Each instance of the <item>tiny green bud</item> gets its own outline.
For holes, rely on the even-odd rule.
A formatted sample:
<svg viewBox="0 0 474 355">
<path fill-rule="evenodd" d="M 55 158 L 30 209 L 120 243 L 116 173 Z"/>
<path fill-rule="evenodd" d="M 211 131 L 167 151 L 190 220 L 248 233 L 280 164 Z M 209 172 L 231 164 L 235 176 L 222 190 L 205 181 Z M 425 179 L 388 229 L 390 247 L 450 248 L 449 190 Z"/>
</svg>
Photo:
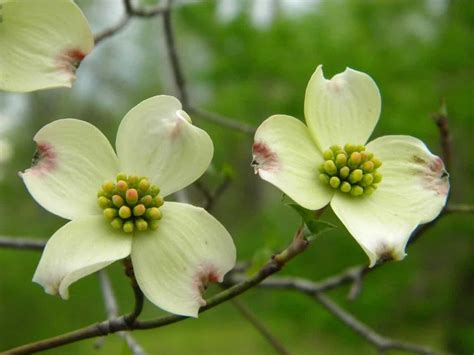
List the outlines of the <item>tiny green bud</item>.
<svg viewBox="0 0 474 355">
<path fill-rule="evenodd" d="M 372 174 L 374 179 L 373 178 L 373 183 L 375 183 L 376 184 L 381 182 L 382 180 L 382 174 L 378 172 L 375 172 Z"/>
<path fill-rule="evenodd" d="M 134 225 L 133 221 L 126 221 L 123 225 L 123 227 L 122 228 L 125 233 L 132 233 L 134 229 Z"/>
<path fill-rule="evenodd" d="M 117 207 L 118 208 L 124 205 L 124 199 L 119 195 L 117 194 L 112 196 L 112 201 L 113 205 Z"/>
<path fill-rule="evenodd" d="M 359 152 L 365 151 L 365 149 L 366 149 L 364 145 L 357 145 L 356 147 L 356 151 Z"/>
<path fill-rule="evenodd" d="M 108 194 L 111 194 L 113 192 L 114 188 L 115 187 L 113 182 L 111 181 L 107 181 L 102 185 L 102 189 Z"/>
<path fill-rule="evenodd" d="M 324 173 L 320 174 L 319 177 L 320 181 L 324 184 L 327 184 L 328 186 L 330 178 L 329 175 L 328 175 Z"/>
<path fill-rule="evenodd" d="M 147 207 L 151 206 L 153 203 L 153 197 L 150 195 L 144 195 L 140 200 L 141 203 Z"/>
<path fill-rule="evenodd" d="M 117 215 L 117 210 L 113 208 L 106 208 L 105 210 L 104 208 L 103 214 L 106 219 L 110 220 L 114 219 Z"/>
<path fill-rule="evenodd" d="M 97 196 L 98 198 L 103 196 L 106 197 L 107 197 L 107 193 L 105 193 L 102 189 L 98 191 Z"/>
<path fill-rule="evenodd" d="M 147 220 L 146 222 L 143 218 L 139 218 L 135 220 L 135 224 L 138 230 L 141 231 L 146 231 L 148 229 L 148 225 Z"/>
<path fill-rule="evenodd" d="M 162 206 L 164 203 L 164 199 L 162 197 L 158 196 L 154 197 L 153 201 L 155 206 L 158 207 Z"/>
<path fill-rule="evenodd" d="M 356 151 L 356 147 L 357 148 L 354 144 L 346 144 L 344 147 L 344 149 L 349 156 L 352 152 Z"/>
<path fill-rule="evenodd" d="M 367 153 L 368 157 L 368 160 L 372 160 L 374 156 L 375 155 L 371 152 L 369 152 Z"/>
<path fill-rule="evenodd" d="M 152 230 L 156 230 L 158 228 L 159 222 L 158 220 L 152 220 L 147 224 L 149 224 L 149 228 Z"/>
<path fill-rule="evenodd" d="M 138 184 L 139 180 L 139 177 L 135 175 L 131 175 L 133 176 L 129 176 L 128 181 L 128 182 L 130 186 L 134 186 L 134 185 Z"/>
<path fill-rule="evenodd" d="M 128 185 L 126 181 L 122 180 L 121 180 L 117 182 L 116 187 L 118 191 L 123 192 L 127 191 L 128 187 Z"/>
<path fill-rule="evenodd" d="M 371 159 L 373 160 L 372 161 L 374 165 L 375 169 L 377 169 L 382 165 L 382 161 L 376 157 L 375 157 Z"/>
<path fill-rule="evenodd" d="M 377 189 L 372 185 L 367 187 L 364 190 L 364 194 L 366 195 L 370 195 Z"/>
<path fill-rule="evenodd" d="M 125 181 L 127 180 L 127 175 L 125 173 L 121 172 L 122 173 L 118 173 L 116 178 L 117 182 L 122 180 Z"/>
<path fill-rule="evenodd" d="M 351 184 L 346 181 L 344 181 L 341 185 L 340 187 L 340 191 L 344 192 L 345 193 L 346 193 L 350 192 L 352 187 L 351 188 Z"/>
<path fill-rule="evenodd" d="M 353 152 L 350 157 L 348 163 L 349 167 L 354 168 L 358 167 L 361 161 L 361 155 L 360 153 L 356 151 L 357 152 Z"/>
<path fill-rule="evenodd" d="M 323 153 L 323 158 L 326 160 L 330 160 L 334 158 L 334 154 L 332 150 L 328 149 L 330 150 L 325 150 Z"/>
<path fill-rule="evenodd" d="M 339 175 L 342 179 L 346 179 L 349 176 L 350 172 L 350 168 L 346 166 L 342 167 L 339 171 Z"/>
<path fill-rule="evenodd" d="M 362 152 L 360 153 L 361 157 L 361 164 L 362 164 L 369 160 L 368 153 L 366 152 Z"/>
<path fill-rule="evenodd" d="M 150 184 L 147 179 L 141 179 L 138 184 L 138 190 L 143 193 L 146 193 L 148 190 L 150 186 Z"/>
<path fill-rule="evenodd" d="M 133 209 L 133 215 L 136 216 L 141 216 L 145 213 L 146 209 L 146 207 L 142 204 L 137 204 Z"/>
<path fill-rule="evenodd" d="M 337 172 L 337 168 L 333 160 L 328 160 L 324 162 L 324 168 L 326 172 L 330 175 L 335 175 Z"/>
<path fill-rule="evenodd" d="M 157 196 L 155 195 L 159 194 L 160 190 L 156 185 L 152 185 L 150 191 L 152 195 L 153 196 Z"/>
<path fill-rule="evenodd" d="M 127 206 L 121 206 L 118 213 L 122 219 L 126 219 L 130 217 L 132 213 L 131 212 L 130 208 Z"/>
<path fill-rule="evenodd" d="M 336 153 L 341 150 L 342 150 L 341 146 L 337 145 L 333 145 L 329 148 L 335 153 Z"/>
<path fill-rule="evenodd" d="M 121 229 L 122 229 L 123 223 L 122 219 L 120 218 L 114 218 L 111 223 L 110 223 L 113 228 L 118 230 Z"/>
<path fill-rule="evenodd" d="M 112 204 L 111 200 L 104 196 L 102 196 L 98 198 L 98 205 L 103 209 L 107 208 L 112 206 Z"/>
<path fill-rule="evenodd" d="M 371 161 L 367 161 L 363 163 L 362 168 L 365 172 L 372 172 L 374 169 L 374 163 Z"/>
<path fill-rule="evenodd" d="M 334 176 L 330 178 L 329 182 L 330 186 L 334 188 L 338 188 L 340 184 L 340 182 L 341 182 L 339 178 L 335 176 Z"/>
<path fill-rule="evenodd" d="M 345 154 L 339 153 L 336 157 L 336 163 L 337 167 L 342 167 L 346 165 L 347 160 L 347 156 Z"/>
<path fill-rule="evenodd" d="M 355 196 L 359 196 L 363 194 L 364 193 L 364 189 L 361 186 L 357 185 L 355 186 L 353 186 L 350 192 L 351 194 L 351 195 Z"/>
<path fill-rule="evenodd" d="M 353 184 L 354 184 L 358 182 L 362 179 L 363 175 L 363 173 L 361 169 L 357 169 L 353 171 L 352 171 L 349 177 L 349 181 Z"/>
<path fill-rule="evenodd" d="M 368 173 L 369 174 L 364 174 L 361 182 L 362 186 L 366 187 L 367 186 L 371 185 L 373 182 L 374 178 L 372 174 Z"/>
<path fill-rule="evenodd" d="M 147 218 L 151 219 L 152 220 L 157 220 L 161 219 L 162 216 L 161 213 L 157 207 L 151 207 L 153 208 L 149 208 L 146 210 L 146 214 Z"/>
<path fill-rule="evenodd" d="M 126 202 L 130 205 L 135 205 L 138 201 L 139 196 L 137 190 L 133 188 L 126 190 L 125 198 Z"/>
</svg>

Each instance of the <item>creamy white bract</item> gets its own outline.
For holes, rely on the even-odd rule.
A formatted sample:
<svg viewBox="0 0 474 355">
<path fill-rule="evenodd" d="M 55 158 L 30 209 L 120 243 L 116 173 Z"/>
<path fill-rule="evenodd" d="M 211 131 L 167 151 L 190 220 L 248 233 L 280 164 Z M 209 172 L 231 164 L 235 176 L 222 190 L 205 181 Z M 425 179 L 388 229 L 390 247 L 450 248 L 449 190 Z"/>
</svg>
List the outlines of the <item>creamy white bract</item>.
<svg viewBox="0 0 474 355">
<path fill-rule="evenodd" d="M 448 175 L 440 158 L 432 154 L 421 140 L 408 136 L 384 136 L 366 143 L 379 118 L 381 107 L 381 97 L 375 82 L 366 74 L 349 68 L 328 80 L 323 77 L 322 66 L 319 66 L 309 81 L 306 91 L 304 108 L 306 125 L 296 118 L 284 115 L 274 115 L 264 121 L 256 131 L 253 149 L 253 166 L 261 178 L 273 184 L 306 209 L 316 210 L 330 204 L 336 214 L 369 257 L 371 267 L 380 259 L 402 259 L 405 255 L 405 248 L 411 234 L 418 225 L 433 220 L 440 212 L 445 204 L 449 190 Z M 322 155 L 333 147 L 334 152 L 341 147 L 347 147 L 361 144 L 381 164 L 374 175 L 368 168 L 369 180 L 377 183 L 365 188 L 364 181 L 351 196 L 349 182 L 344 184 L 340 177 L 349 176 L 350 172 L 338 170 L 347 169 L 343 155 L 341 167 L 331 163 L 321 171 L 326 159 Z M 369 193 L 363 193 L 366 188 L 370 188 Z M 330 182 L 331 175 L 336 176 Z M 355 184 L 360 180 L 354 179 Z"/>
<path fill-rule="evenodd" d="M 90 53 L 94 45 L 94 40 L 88 22 L 79 8 L 72 0 L 0 0 L 0 90 L 22 92 L 61 87 L 70 87 L 76 78 L 75 73 L 78 66 L 85 56 Z"/>
<path fill-rule="evenodd" d="M 43 127 L 34 137 L 38 147 L 33 166 L 21 174 L 28 191 L 39 204 L 52 213 L 70 220 L 49 239 L 33 279 L 44 287 L 46 292 L 68 298 L 68 288 L 73 282 L 130 255 L 139 286 L 149 300 L 164 310 L 177 314 L 196 317 L 199 309 L 204 303 L 202 292 L 208 282 L 221 282 L 224 276 L 235 264 L 236 252 L 231 236 L 220 223 L 203 209 L 187 204 L 166 201 L 166 197 L 190 184 L 203 174 L 209 165 L 213 155 L 213 143 L 206 132 L 194 126 L 176 98 L 168 96 L 157 96 L 144 101 L 129 111 L 120 124 L 116 140 L 116 154 L 104 135 L 90 123 L 74 119 L 66 119 L 55 121 Z M 104 217 L 102 198 L 98 200 L 97 191 L 103 198 L 104 181 L 113 181 L 119 172 L 146 178 L 149 183 L 160 187 L 160 195 L 165 201 L 159 201 L 160 215 L 155 219 L 153 214 L 147 223 L 158 223 L 150 228 L 141 228 L 141 219 L 135 229 L 126 233 Z M 136 201 L 128 195 L 124 196 L 130 204 L 141 203 L 149 207 L 146 201 Z M 147 191 L 141 179 L 136 189 Z M 132 180 L 121 173 L 118 177 L 133 184 Z"/>
</svg>

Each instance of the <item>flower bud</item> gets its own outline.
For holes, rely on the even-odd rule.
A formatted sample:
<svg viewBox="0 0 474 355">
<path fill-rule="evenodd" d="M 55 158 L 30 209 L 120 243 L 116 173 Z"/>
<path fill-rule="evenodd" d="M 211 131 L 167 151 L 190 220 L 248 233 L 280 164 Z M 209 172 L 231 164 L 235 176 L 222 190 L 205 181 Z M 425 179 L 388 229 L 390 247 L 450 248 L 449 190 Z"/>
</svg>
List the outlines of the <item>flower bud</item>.
<svg viewBox="0 0 474 355">
<path fill-rule="evenodd" d="M 114 219 L 117 215 L 117 210 L 113 208 L 106 208 L 105 210 L 104 208 L 103 214 L 106 219 L 110 220 Z"/>
<path fill-rule="evenodd" d="M 158 220 L 162 218 L 161 213 L 157 207 L 153 207 L 146 210 L 146 214 L 147 218 L 153 220 Z"/>
<path fill-rule="evenodd" d="M 329 183 L 331 187 L 335 188 L 335 189 L 339 187 L 340 183 L 341 182 L 339 178 L 335 176 L 334 176 L 330 178 Z"/>
<path fill-rule="evenodd" d="M 116 194 L 112 196 L 112 202 L 115 207 L 119 208 L 124 205 L 124 200 L 121 196 Z"/>
<path fill-rule="evenodd" d="M 130 208 L 127 206 L 122 206 L 122 208 L 121 206 L 118 213 L 119 215 L 122 219 L 126 219 L 129 218 L 132 214 Z"/>
<path fill-rule="evenodd" d="M 133 188 L 126 190 L 125 199 L 128 205 L 135 205 L 138 201 L 139 196 L 137 190 Z"/>
<path fill-rule="evenodd" d="M 104 196 L 102 196 L 98 198 L 98 205 L 103 209 L 107 208 L 112 206 L 112 204 L 111 200 Z"/>
<path fill-rule="evenodd" d="M 146 231 L 148 229 L 148 225 L 147 220 L 146 222 L 143 218 L 139 218 L 135 220 L 135 226 L 136 226 L 138 231 Z"/>
<path fill-rule="evenodd" d="M 142 204 L 137 204 L 133 209 L 133 215 L 136 216 L 142 216 L 146 211 L 146 207 Z"/>
<path fill-rule="evenodd" d="M 132 233 L 134 229 L 134 223 L 131 221 L 126 221 L 123 225 L 123 227 L 122 228 L 125 233 Z"/>
<path fill-rule="evenodd" d="M 345 192 L 343 193 L 347 193 L 350 192 L 352 188 L 350 183 L 349 183 L 346 181 L 345 181 L 341 184 L 340 189 L 340 191 Z"/>
<path fill-rule="evenodd" d="M 324 162 L 324 168 L 326 172 L 330 175 L 335 175 L 337 172 L 337 168 L 333 160 L 328 160 Z"/>
</svg>

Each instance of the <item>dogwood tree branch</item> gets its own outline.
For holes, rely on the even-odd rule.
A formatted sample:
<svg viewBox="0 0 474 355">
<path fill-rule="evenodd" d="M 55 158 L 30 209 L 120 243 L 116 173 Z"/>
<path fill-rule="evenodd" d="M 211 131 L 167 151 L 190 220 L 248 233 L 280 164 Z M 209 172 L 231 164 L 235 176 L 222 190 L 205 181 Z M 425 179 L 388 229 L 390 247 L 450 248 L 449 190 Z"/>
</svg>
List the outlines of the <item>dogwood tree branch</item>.
<svg viewBox="0 0 474 355">
<path fill-rule="evenodd" d="M 187 319 L 188 317 L 176 315 L 169 315 L 161 318 L 143 321 L 139 321 L 135 318 L 127 316 L 123 316 L 91 325 L 62 335 L 25 345 L 12 349 L 6 351 L 6 353 L 23 354 L 27 354 L 54 348 L 82 340 L 110 334 L 125 330 L 146 329 L 157 328 Z M 299 228 L 292 242 L 286 249 L 272 257 L 254 276 L 243 281 L 215 295 L 207 300 L 207 304 L 200 309 L 201 313 L 213 308 L 220 304 L 233 298 L 241 294 L 254 287 L 267 278 L 280 270 L 290 261 L 305 250 L 309 244 L 303 236 L 303 229 Z"/>
<path fill-rule="evenodd" d="M 99 270 L 98 275 L 104 300 L 104 305 L 106 309 L 108 320 L 113 319 L 119 317 L 119 312 L 117 303 L 107 271 L 104 269 L 100 271 Z M 129 332 L 124 331 L 120 331 L 116 333 L 125 341 L 131 352 L 135 355 L 146 355 L 146 353 L 140 345 Z"/>
<path fill-rule="evenodd" d="M 449 172 L 451 167 L 452 151 L 452 140 L 449 128 L 449 121 L 447 113 L 446 103 L 443 98 L 439 111 L 431 115 L 439 130 L 441 150 L 442 150 L 442 156 L 445 166 Z"/>
<path fill-rule="evenodd" d="M 28 238 L 18 237 L 0 236 L 0 248 L 6 248 L 23 250 L 27 250 L 42 251 L 46 244 L 46 240 Z"/>
<path fill-rule="evenodd" d="M 326 308 L 326 309 L 359 335 L 377 348 L 382 353 L 388 350 L 399 350 L 419 354 L 435 354 L 432 350 L 425 347 L 392 339 L 381 335 L 371 328 L 357 319 L 352 315 L 338 305 L 328 297 L 320 292 L 315 293 L 311 296 Z"/>
<path fill-rule="evenodd" d="M 249 308 L 244 303 L 234 298 L 231 302 L 235 308 L 239 311 L 241 315 L 251 323 L 255 328 L 267 341 L 274 349 L 278 354 L 285 355 L 289 355 L 290 353 L 280 341 L 270 331 L 265 325 L 264 323 L 259 320 Z"/>
<path fill-rule="evenodd" d="M 194 107 L 188 107 L 189 112 L 196 115 L 201 118 L 224 127 L 229 128 L 235 131 L 241 132 L 247 135 L 253 136 L 256 130 L 256 127 L 245 123 L 239 122 L 238 120 L 219 114 Z"/>
</svg>

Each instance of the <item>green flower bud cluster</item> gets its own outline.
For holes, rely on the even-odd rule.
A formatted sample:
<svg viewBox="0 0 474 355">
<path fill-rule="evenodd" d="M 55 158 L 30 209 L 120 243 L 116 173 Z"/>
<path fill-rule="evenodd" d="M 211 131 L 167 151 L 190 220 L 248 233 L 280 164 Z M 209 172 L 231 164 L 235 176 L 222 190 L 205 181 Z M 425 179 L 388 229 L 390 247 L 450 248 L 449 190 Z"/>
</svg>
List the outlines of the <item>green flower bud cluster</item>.
<svg viewBox="0 0 474 355">
<path fill-rule="evenodd" d="M 155 185 L 150 184 L 147 178 L 133 175 L 128 176 L 123 173 L 119 173 L 116 178 L 116 182 L 110 181 L 106 181 L 102 186 L 98 193 L 98 204 L 103 210 L 103 214 L 113 228 L 118 230 L 122 230 L 126 233 L 131 233 L 136 230 L 138 231 L 155 230 L 158 228 L 158 223 L 162 216 L 159 207 L 163 206 L 164 200 L 159 195 L 160 189 Z"/>
<path fill-rule="evenodd" d="M 323 152 L 324 162 L 319 169 L 320 174 L 319 177 L 321 182 L 350 195 L 355 196 L 369 195 L 374 192 L 382 180 L 382 176 L 377 170 L 382 164 L 381 160 L 375 157 L 373 153 L 367 152 L 365 146 L 361 145 L 347 144 L 343 148 L 338 145 L 332 146 Z"/>
</svg>

